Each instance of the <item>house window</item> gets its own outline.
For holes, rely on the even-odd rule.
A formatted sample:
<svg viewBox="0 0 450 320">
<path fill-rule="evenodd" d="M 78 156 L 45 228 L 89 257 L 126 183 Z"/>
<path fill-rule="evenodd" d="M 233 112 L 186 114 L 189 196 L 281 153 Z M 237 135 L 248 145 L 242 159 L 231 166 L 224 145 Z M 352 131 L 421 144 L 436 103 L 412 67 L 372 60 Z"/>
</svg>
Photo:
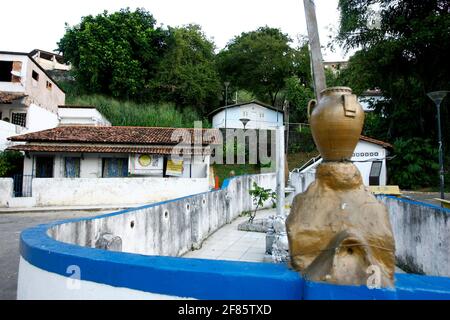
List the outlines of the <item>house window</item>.
<svg viewBox="0 0 450 320">
<path fill-rule="evenodd" d="M 80 176 L 80 163 L 81 159 L 78 157 L 67 157 L 65 158 L 64 159 L 64 176 L 67 178 L 79 178 Z"/>
<path fill-rule="evenodd" d="M 12 123 L 19 126 L 26 127 L 26 118 L 27 114 L 22 112 L 12 112 L 12 114 L 11 123 Z"/>
<path fill-rule="evenodd" d="M 0 61 L 0 82 L 11 82 L 12 80 L 12 76 L 11 72 L 13 67 L 13 62 L 11 61 Z"/>
<path fill-rule="evenodd" d="M 35 71 L 33 69 L 32 74 L 32 79 L 34 79 L 36 81 L 40 80 L 39 79 L 39 74 Z"/>
<path fill-rule="evenodd" d="M 52 88 L 52 83 L 48 81 L 46 81 L 46 88 L 49 90 L 53 89 Z"/>
<path fill-rule="evenodd" d="M 53 176 L 54 158 L 51 156 L 39 156 L 37 157 L 36 158 L 36 178 L 52 178 Z"/>
<path fill-rule="evenodd" d="M 380 185 L 380 178 L 382 166 L 382 161 L 374 161 L 372 164 L 369 177 L 369 185 L 371 185 L 375 186 Z"/>
<path fill-rule="evenodd" d="M 115 177 L 127 177 L 128 175 L 128 158 L 103 158 L 102 165 L 102 177 L 106 178 Z"/>
</svg>

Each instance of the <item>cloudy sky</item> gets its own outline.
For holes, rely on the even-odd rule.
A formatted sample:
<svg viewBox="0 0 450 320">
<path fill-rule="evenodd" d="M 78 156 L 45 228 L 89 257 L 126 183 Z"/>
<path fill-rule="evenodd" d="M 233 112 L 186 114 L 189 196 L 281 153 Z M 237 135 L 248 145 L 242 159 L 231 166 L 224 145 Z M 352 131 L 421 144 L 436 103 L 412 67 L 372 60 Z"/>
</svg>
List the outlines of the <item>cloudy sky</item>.
<svg viewBox="0 0 450 320">
<path fill-rule="evenodd" d="M 244 31 L 250 31 L 265 25 L 279 28 L 294 39 L 300 34 L 307 34 L 302 0 L 229 0 L 225 1 L 213 0 L 79 0 L 75 1 L 63 0 L 42 0 L 36 1 L 22 0 L 1 1 L 0 8 L 0 51 L 20 51 L 27 52 L 37 48 L 51 51 L 57 48 L 56 42 L 63 36 L 65 21 L 71 25 L 79 23 L 82 16 L 100 13 L 105 10 L 114 11 L 127 7 L 133 8 L 142 7 L 151 12 L 159 24 L 174 26 L 195 23 L 200 25 L 209 38 L 213 39 L 218 49 L 223 48 L 230 39 Z M 338 26 L 339 16 L 337 8 L 338 0 L 315 0 L 321 42 L 324 47 L 329 41 L 329 37 Z M 324 57 L 326 61 L 344 59 L 342 51 L 338 49 L 334 53 L 324 49 Z"/>
</svg>

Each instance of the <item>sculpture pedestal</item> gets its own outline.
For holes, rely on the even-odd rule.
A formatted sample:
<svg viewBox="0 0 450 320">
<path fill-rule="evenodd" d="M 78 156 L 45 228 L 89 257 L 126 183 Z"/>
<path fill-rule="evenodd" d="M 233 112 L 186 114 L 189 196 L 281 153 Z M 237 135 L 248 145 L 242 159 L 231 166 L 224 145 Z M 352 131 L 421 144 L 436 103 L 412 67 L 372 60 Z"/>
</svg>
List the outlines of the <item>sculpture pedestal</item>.
<svg viewBox="0 0 450 320">
<path fill-rule="evenodd" d="M 292 267 L 303 274 L 308 280 L 349 285 L 366 285 L 378 287 L 392 287 L 394 282 L 395 260 L 395 245 L 391 226 L 387 209 L 364 186 L 360 172 L 352 163 L 342 162 L 328 162 L 320 165 L 317 170 L 315 182 L 311 184 L 306 192 L 296 196 L 286 223 Z"/>
</svg>

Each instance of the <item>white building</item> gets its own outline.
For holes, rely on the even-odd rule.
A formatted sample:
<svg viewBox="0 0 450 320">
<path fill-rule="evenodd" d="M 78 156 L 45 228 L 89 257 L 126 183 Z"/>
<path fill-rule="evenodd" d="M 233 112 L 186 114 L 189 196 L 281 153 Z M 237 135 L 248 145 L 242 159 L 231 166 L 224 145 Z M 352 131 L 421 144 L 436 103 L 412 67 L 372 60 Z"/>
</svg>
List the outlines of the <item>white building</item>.
<svg viewBox="0 0 450 320">
<path fill-rule="evenodd" d="M 229 128 L 240 129 L 244 128 L 243 120 L 248 121 L 245 127 L 247 129 L 275 129 L 279 126 L 283 126 L 284 116 L 283 111 L 269 105 L 256 101 L 251 101 L 251 102 L 235 104 L 219 108 L 213 111 L 208 115 L 212 117 L 212 124 L 213 128 Z"/>
<path fill-rule="evenodd" d="M 6 149 L 25 152 L 22 182 L 15 182 L 13 193 L 16 198 L 26 198 L 33 199 L 32 204 L 38 206 L 91 205 L 142 203 L 165 200 L 208 191 L 210 187 L 210 146 L 215 141 L 217 130 L 203 129 L 203 141 L 197 145 L 179 147 L 180 139 L 193 141 L 194 129 L 155 128 L 149 127 L 78 126 L 61 126 L 53 129 L 11 137 L 11 141 L 26 143 L 12 146 Z M 181 157 L 177 160 L 171 156 L 175 153 Z"/>
<path fill-rule="evenodd" d="M 359 170 L 362 176 L 364 185 L 369 186 L 385 186 L 387 183 L 387 163 L 386 158 L 388 157 L 389 151 L 392 147 L 389 143 L 363 136 L 361 136 L 353 154 L 351 160 Z M 312 183 L 315 179 L 316 169 L 319 164 L 323 162 L 321 156 L 311 159 L 310 161 L 300 168 L 293 170 L 291 174 L 291 181 L 297 192 L 304 192 L 311 182 Z"/>
<path fill-rule="evenodd" d="M 87 126 L 111 126 L 110 121 L 93 106 L 82 106 L 68 105 L 58 106 L 59 126 L 70 126 L 74 125 Z"/>
<path fill-rule="evenodd" d="M 6 137 L 28 132 L 33 132 L 56 127 L 59 123 L 58 116 L 58 106 L 65 104 L 65 93 L 40 65 L 27 53 L 6 52 L 0 51 L 0 151 L 5 149 L 9 144 Z"/>
</svg>

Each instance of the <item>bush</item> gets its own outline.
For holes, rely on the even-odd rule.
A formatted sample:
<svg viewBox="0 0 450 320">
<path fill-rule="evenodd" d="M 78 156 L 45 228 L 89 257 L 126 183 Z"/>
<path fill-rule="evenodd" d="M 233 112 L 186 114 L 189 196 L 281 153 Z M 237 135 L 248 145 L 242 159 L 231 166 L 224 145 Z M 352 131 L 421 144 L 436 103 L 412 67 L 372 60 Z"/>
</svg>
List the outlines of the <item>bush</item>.
<svg viewBox="0 0 450 320">
<path fill-rule="evenodd" d="M 22 169 L 23 163 L 23 156 L 20 152 L 10 151 L 3 151 L 5 152 L 0 152 L 0 177 L 11 177 L 13 174 L 20 173 Z"/>
<path fill-rule="evenodd" d="M 186 127 L 191 129 L 194 125 L 194 121 L 203 121 L 203 127 L 210 127 L 209 121 L 205 120 L 192 108 L 186 107 L 179 111 L 173 104 L 159 104 L 143 103 L 141 104 L 128 101 L 123 101 L 99 95 L 84 95 L 76 97 L 68 97 L 67 103 L 75 105 L 91 105 L 96 107 L 98 111 L 102 113 L 114 126 L 121 126 L 174 127 L 181 128 Z"/>
<path fill-rule="evenodd" d="M 426 187 L 433 187 L 438 185 L 439 177 L 438 170 L 439 172 L 438 151 L 434 146 L 430 139 L 413 138 L 411 139 L 397 139 L 394 143 L 394 148 L 396 157 L 389 163 L 390 178 L 393 184 L 397 184 L 403 189 L 416 189 Z"/>
</svg>

